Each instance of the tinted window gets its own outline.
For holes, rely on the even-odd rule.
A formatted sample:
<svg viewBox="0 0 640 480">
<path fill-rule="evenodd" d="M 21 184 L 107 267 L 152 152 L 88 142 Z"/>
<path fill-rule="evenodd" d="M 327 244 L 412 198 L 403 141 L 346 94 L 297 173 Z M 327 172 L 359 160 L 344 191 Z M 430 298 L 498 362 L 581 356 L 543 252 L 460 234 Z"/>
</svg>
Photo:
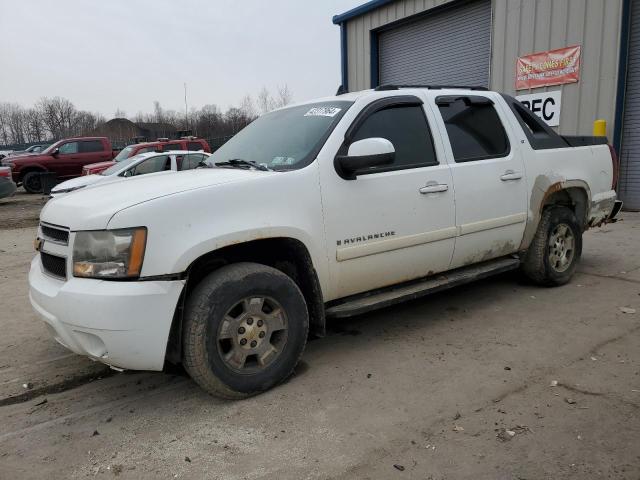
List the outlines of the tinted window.
<svg viewBox="0 0 640 480">
<path fill-rule="evenodd" d="M 181 150 L 183 149 L 180 143 L 174 143 L 172 144 L 166 144 L 162 146 L 163 151 L 177 150 Z"/>
<path fill-rule="evenodd" d="M 188 150 L 195 151 L 204 150 L 204 148 L 202 144 L 198 142 L 188 142 L 187 147 Z"/>
<path fill-rule="evenodd" d="M 135 166 L 130 170 L 132 175 L 136 176 L 141 175 L 152 173 L 159 172 L 166 170 L 170 170 L 171 166 L 170 159 L 168 155 L 159 155 L 147 159 Z"/>
<path fill-rule="evenodd" d="M 188 170 L 196 168 L 204 159 L 207 156 L 200 154 L 189 154 L 185 155 L 181 163 L 180 170 Z"/>
<path fill-rule="evenodd" d="M 460 162 L 505 156 L 509 150 L 509 143 L 503 126 L 491 102 L 475 102 L 470 100 L 471 97 L 459 97 L 454 99 L 440 97 L 436 101 L 444 121 L 453 152 L 455 161 Z"/>
<path fill-rule="evenodd" d="M 141 148 L 138 150 L 137 150 L 136 154 L 144 153 L 153 152 L 160 149 L 160 146 L 156 145 L 152 146 L 150 146 L 142 148 Z"/>
<path fill-rule="evenodd" d="M 64 144 L 59 147 L 59 153 L 62 154 L 73 154 L 78 153 L 78 142 L 70 142 Z"/>
<path fill-rule="evenodd" d="M 80 142 L 80 152 L 86 153 L 97 152 L 101 152 L 104 150 L 103 146 L 102 141 L 98 140 L 93 140 L 91 141 L 84 141 Z"/>
<path fill-rule="evenodd" d="M 376 112 L 367 117 L 357 130 L 352 138 L 351 143 L 367 138 L 380 137 L 389 140 L 395 148 L 395 159 L 392 165 L 371 169 L 371 171 L 387 170 L 413 166 L 435 165 L 437 163 L 431 136 L 422 106 L 414 105 L 410 106 L 400 106 L 390 107 Z"/>
</svg>

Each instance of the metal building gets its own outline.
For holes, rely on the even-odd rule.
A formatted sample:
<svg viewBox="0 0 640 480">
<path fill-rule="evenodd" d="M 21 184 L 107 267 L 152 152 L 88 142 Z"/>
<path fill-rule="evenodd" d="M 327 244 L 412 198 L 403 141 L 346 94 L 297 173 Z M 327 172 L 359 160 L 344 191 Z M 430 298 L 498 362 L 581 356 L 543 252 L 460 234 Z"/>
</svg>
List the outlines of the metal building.
<svg viewBox="0 0 640 480">
<path fill-rule="evenodd" d="M 434 84 L 479 85 L 517 96 L 545 92 L 560 92 L 561 100 L 558 129 L 561 134 L 590 136 L 595 119 L 607 120 L 607 135 L 620 154 L 621 166 L 619 191 L 627 209 L 640 210 L 640 0 L 372 0 L 332 19 L 341 29 L 342 85 L 346 90 L 353 91 L 389 84 Z M 516 65 L 519 57 L 580 45 L 579 81 L 559 85 L 516 89 Z"/>
</svg>

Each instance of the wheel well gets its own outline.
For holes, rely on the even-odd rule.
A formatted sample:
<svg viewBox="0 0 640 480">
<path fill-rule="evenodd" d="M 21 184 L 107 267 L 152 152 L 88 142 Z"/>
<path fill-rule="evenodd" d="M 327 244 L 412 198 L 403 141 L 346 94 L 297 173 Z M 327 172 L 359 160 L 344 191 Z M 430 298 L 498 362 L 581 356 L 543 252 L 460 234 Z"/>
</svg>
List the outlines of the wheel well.
<svg viewBox="0 0 640 480">
<path fill-rule="evenodd" d="M 210 252 L 196 259 L 187 269 L 187 281 L 180 298 L 173 318 L 166 355 L 167 360 L 173 363 L 180 363 L 182 355 L 182 341 L 184 304 L 189 294 L 206 276 L 223 266 L 239 262 L 252 262 L 270 266 L 281 271 L 293 279 L 300 289 L 306 301 L 309 313 L 310 331 L 319 336 L 325 336 L 325 325 L 324 304 L 321 290 L 315 269 L 308 251 L 304 244 L 296 239 L 288 238 L 272 238 L 247 242 L 226 247 Z"/>
<path fill-rule="evenodd" d="M 572 210 L 582 228 L 585 229 L 587 225 L 588 205 L 588 199 L 586 191 L 582 188 L 578 187 L 571 187 L 554 191 L 547 195 L 542 206 L 542 210 L 543 210 L 551 206 L 559 205 L 564 206 Z"/>
<path fill-rule="evenodd" d="M 18 180 L 21 181 L 27 173 L 34 172 L 44 172 L 48 171 L 44 168 L 39 166 L 30 166 L 23 169 L 22 168 L 18 174 Z"/>
</svg>

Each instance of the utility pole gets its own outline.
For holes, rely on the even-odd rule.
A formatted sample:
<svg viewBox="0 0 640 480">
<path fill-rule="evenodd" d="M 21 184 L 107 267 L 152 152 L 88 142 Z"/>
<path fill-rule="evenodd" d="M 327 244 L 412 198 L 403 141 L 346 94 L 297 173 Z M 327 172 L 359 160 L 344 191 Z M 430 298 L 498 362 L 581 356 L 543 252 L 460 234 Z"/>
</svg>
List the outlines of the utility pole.
<svg viewBox="0 0 640 480">
<path fill-rule="evenodd" d="M 185 130 L 188 130 L 188 115 L 187 96 L 187 85 L 185 81 L 184 86 L 184 92 L 185 112 Z"/>
</svg>

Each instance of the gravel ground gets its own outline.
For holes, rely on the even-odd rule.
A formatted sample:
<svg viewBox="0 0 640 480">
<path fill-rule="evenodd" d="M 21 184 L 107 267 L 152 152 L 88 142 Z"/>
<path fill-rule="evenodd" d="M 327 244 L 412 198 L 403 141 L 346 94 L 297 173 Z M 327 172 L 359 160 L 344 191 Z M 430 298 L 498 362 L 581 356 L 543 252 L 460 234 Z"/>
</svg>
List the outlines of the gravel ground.
<svg viewBox="0 0 640 480">
<path fill-rule="evenodd" d="M 0 200 L 0 440 L 0 478 L 101 478 L 160 479 L 169 478 L 252 479 L 543 479 L 640 478 L 640 214 L 624 214 L 622 222 L 587 232 L 580 271 L 569 285 L 549 290 L 522 283 L 516 274 L 506 274 L 385 310 L 330 324 L 328 337 L 311 341 L 296 374 L 285 384 L 261 396 L 238 402 L 219 401 L 205 394 L 181 372 L 113 374 L 100 365 L 70 353 L 55 343 L 29 308 L 26 280 L 35 228 L 10 228 L 37 217 L 38 197 L 17 195 L 11 208 Z M 23 220 L 12 208 L 31 212 Z"/>
</svg>

